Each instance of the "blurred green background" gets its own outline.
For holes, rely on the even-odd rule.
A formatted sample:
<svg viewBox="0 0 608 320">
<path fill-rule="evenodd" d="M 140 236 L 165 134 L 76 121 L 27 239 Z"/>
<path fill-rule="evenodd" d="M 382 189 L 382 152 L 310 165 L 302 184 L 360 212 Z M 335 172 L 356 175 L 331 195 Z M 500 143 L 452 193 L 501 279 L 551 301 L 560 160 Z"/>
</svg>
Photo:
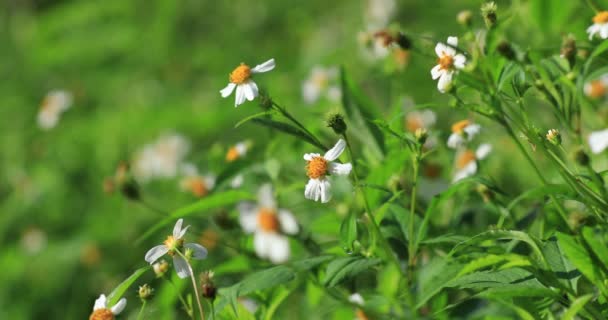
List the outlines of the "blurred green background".
<svg viewBox="0 0 608 320">
<path fill-rule="evenodd" d="M 439 111 L 439 128 L 447 132 L 450 122 L 467 116 L 447 108 L 447 97 L 439 95 L 429 73 L 434 64 L 433 41 L 423 42 L 424 38 L 442 39 L 465 31 L 456 21 L 456 13 L 469 8 L 479 29 L 483 23 L 478 13 L 480 1 L 399 1 L 391 21 L 423 46 L 414 51 L 404 71 L 394 71 L 390 63 L 368 61 L 361 52 L 358 34 L 366 29 L 368 1 L 244 1 L 167 1 L 48 1 L 4 0 L 0 6 L 0 223 L 0 319 L 82 319 L 87 317 L 98 294 L 107 293 L 134 270 L 145 265 L 144 254 L 150 246 L 161 241 L 169 228 L 140 246 L 132 242 L 159 218 L 155 213 L 118 195 L 106 195 L 102 188 L 104 179 L 113 174 L 119 162 L 129 160 L 142 145 L 152 142 L 164 133 L 178 132 L 188 138 L 193 146 L 187 158 L 203 171 L 219 172 L 225 167 L 224 154 L 229 146 L 245 138 L 255 141 L 250 161 L 278 158 L 288 173 L 296 175 L 286 183 L 297 183 L 284 198 L 292 210 L 321 210 L 318 205 L 306 203 L 300 195 L 303 184 L 301 153 L 311 149 L 290 137 L 273 139 L 271 148 L 264 147 L 270 134 L 249 123 L 234 130 L 235 122 L 260 110 L 255 101 L 234 108 L 233 97 L 222 99 L 218 92 L 226 85 L 229 72 L 242 61 L 254 65 L 275 57 L 277 69 L 255 79 L 277 102 L 288 108 L 328 142 L 334 139 L 321 121 L 329 111 L 337 109 L 339 104 L 325 100 L 308 107 L 302 102 L 301 85 L 314 65 L 344 66 L 348 73 L 367 90 L 386 115 L 395 115 L 406 95 L 418 102 L 446 103 Z M 523 49 L 530 45 L 559 48 L 562 35 L 572 32 L 581 40 L 593 13 L 579 1 L 548 1 L 555 9 L 552 14 L 534 9 L 535 1 L 496 1 L 512 20 L 509 38 Z M 72 92 L 75 101 L 52 130 L 41 130 L 35 121 L 44 95 L 55 88 Z M 157 181 L 141 186 L 145 198 L 156 207 L 174 209 L 196 200 L 192 196 L 179 192 L 176 180 Z M 506 176 L 510 165 L 493 160 L 497 180 L 512 181 L 514 193 L 529 181 Z M 238 255 L 234 252 L 213 253 L 201 266 L 211 268 Z M 139 307 L 133 287 L 125 318 Z M 194 234 L 201 234 L 210 222 L 192 220 Z M 243 187 L 253 193 L 259 184 L 255 175 Z M 298 314 L 307 314 L 304 305 Z M 313 219 L 301 214 L 301 220 Z"/>
</svg>

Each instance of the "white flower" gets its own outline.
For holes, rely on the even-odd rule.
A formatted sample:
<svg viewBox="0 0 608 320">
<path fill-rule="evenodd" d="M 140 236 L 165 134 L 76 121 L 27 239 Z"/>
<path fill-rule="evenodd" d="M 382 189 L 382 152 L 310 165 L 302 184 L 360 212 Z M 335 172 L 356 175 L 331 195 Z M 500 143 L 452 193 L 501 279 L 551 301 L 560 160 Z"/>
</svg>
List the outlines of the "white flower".
<svg viewBox="0 0 608 320">
<path fill-rule="evenodd" d="M 594 154 L 598 154 L 602 152 L 607 148 L 608 148 L 608 129 L 604 129 L 604 130 L 592 132 L 589 136 L 588 138 L 588 142 L 591 150 Z"/>
<path fill-rule="evenodd" d="M 594 36 L 598 35 L 602 39 L 608 39 L 608 11 L 601 11 L 596 14 L 593 18 L 593 24 L 586 30 L 589 35 L 589 39 L 592 40 Z"/>
<path fill-rule="evenodd" d="M 326 95 L 328 99 L 335 102 L 341 98 L 341 91 L 339 87 L 332 83 L 337 80 L 338 74 L 338 69 L 334 67 L 330 68 L 324 68 L 320 66 L 315 66 L 311 71 L 310 75 L 304 82 L 302 86 L 302 95 L 305 102 L 311 104 L 317 101 L 323 93 Z"/>
<path fill-rule="evenodd" d="M 213 174 L 208 174 L 203 176 L 199 174 L 197 169 L 192 163 L 182 164 L 182 171 L 183 177 L 179 183 L 180 189 L 183 191 L 188 191 L 198 197 L 204 197 L 213 189 L 215 185 L 216 178 Z"/>
<path fill-rule="evenodd" d="M 255 82 L 251 78 L 252 74 L 268 72 L 275 68 L 275 60 L 271 59 L 263 63 L 252 68 L 243 63 L 231 72 L 229 78 L 230 83 L 225 88 L 220 91 L 222 97 L 225 98 L 231 95 L 236 87 L 235 107 L 243 103 L 247 100 L 251 101 L 258 96 L 258 88 Z"/>
<path fill-rule="evenodd" d="M 348 175 L 352 169 L 352 165 L 349 163 L 343 164 L 334 162 L 342 153 L 346 146 L 346 142 L 342 139 L 340 139 L 333 148 L 328 151 L 322 156 L 316 153 L 309 153 L 304 155 L 304 159 L 308 162 L 306 167 L 307 171 L 307 175 L 310 179 L 307 184 L 305 190 L 305 198 L 324 203 L 330 202 L 331 197 L 331 184 L 327 176 L 329 174 L 344 175 Z"/>
<path fill-rule="evenodd" d="M 156 142 L 145 145 L 137 152 L 133 161 L 133 174 L 139 182 L 146 182 L 154 178 L 172 178 L 177 175 L 184 158 L 188 153 L 190 149 L 190 144 L 187 139 L 180 135 L 175 134 L 161 136 Z"/>
<path fill-rule="evenodd" d="M 368 0 L 367 7 L 365 13 L 365 15 L 368 25 L 372 26 L 375 28 L 381 28 L 386 27 L 389 23 L 397 8 L 395 0 Z"/>
<path fill-rule="evenodd" d="M 48 130 L 54 128 L 57 124 L 62 113 L 71 107 L 73 98 L 71 93 L 63 90 L 53 90 L 48 93 L 43 100 L 39 110 L 37 118 L 38 124 L 41 129 Z"/>
<path fill-rule="evenodd" d="M 431 70 L 431 73 L 433 80 L 439 79 L 438 84 L 438 90 L 443 93 L 449 91 L 454 73 L 458 69 L 463 69 L 467 58 L 462 54 L 457 52 L 455 48 L 458 44 L 458 37 L 448 37 L 447 44 L 439 43 L 435 46 L 435 51 L 438 57 L 438 65 Z"/>
<path fill-rule="evenodd" d="M 375 35 L 376 31 L 374 31 L 371 26 L 368 31 L 362 31 L 358 33 L 357 38 L 359 44 L 362 50 L 363 57 L 367 60 L 374 61 L 382 59 L 388 56 L 390 53 L 389 47 L 386 46 L 382 37 L 376 37 Z"/>
<path fill-rule="evenodd" d="M 238 205 L 238 209 L 240 213 L 240 223 L 245 232 L 254 234 L 254 247 L 256 252 L 259 257 L 268 259 L 272 262 L 276 264 L 284 262 L 289 258 L 290 250 L 288 238 L 283 234 L 297 234 L 299 231 L 299 227 L 292 213 L 284 209 L 277 209 L 276 201 L 273 196 L 271 185 L 265 184 L 258 190 L 258 205 L 248 202 L 243 202 Z"/>
<path fill-rule="evenodd" d="M 119 314 L 123 311 L 126 306 L 127 302 L 125 298 L 121 298 L 114 306 L 108 307 L 108 300 L 104 294 L 101 294 L 99 298 L 95 302 L 92 314 L 89 319 L 110 320 L 114 319 L 114 316 Z"/>
<path fill-rule="evenodd" d="M 244 175 L 242 174 L 237 174 L 230 182 L 230 186 L 235 189 L 240 188 L 242 185 L 244 181 Z"/>
<path fill-rule="evenodd" d="M 448 147 L 455 149 L 464 145 L 466 142 L 471 141 L 474 136 L 478 134 L 481 129 L 480 125 L 473 123 L 468 120 L 462 120 L 452 125 L 452 133 L 449 137 L 447 143 Z"/>
<path fill-rule="evenodd" d="M 246 155 L 247 152 L 249 148 L 249 143 L 244 141 L 241 141 L 236 144 L 230 148 L 226 154 L 226 161 L 231 162 L 232 162 Z"/>
<path fill-rule="evenodd" d="M 421 110 L 415 110 L 410 112 L 406 115 L 405 124 L 406 128 L 409 132 L 414 133 L 418 129 L 430 129 L 436 122 L 437 117 L 435 113 L 431 110 L 427 109 Z"/>
<path fill-rule="evenodd" d="M 456 168 L 457 170 L 453 178 L 453 182 L 456 182 L 465 178 L 472 176 L 477 172 L 478 166 L 478 161 L 486 158 L 492 150 L 492 146 L 489 144 L 481 144 L 475 152 L 468 150 L 460 150 L 456 157 Z"/>
<path fill-rule="evenodd" d="M 168 254 L 173 257 L 173 264 L 178 276 L 181 278 L 185 278 L 191 275 L 189 269 L 188 262 L 181 256 L 183 255 L 187 256 L 191 255 L 192 258 L 200 260 L 206 258 L 208 250 L 201 245 L 194 243 L 188 243 L 184 244 L 183 236 L 184 236 L 189 226 L 182 228 L 183 219 L 179 219 L 174 227 L 172 235 L 168 236 L 162 245 L 155 246 L 148 251 L 145 256 L 145 260 L 152 265 L 157 260 L 166 254 Z"/>
<path fill-rule="evenodd" d="M 357 305 L 362 306 L 364 305 L 364 298 L 358 293 L 354 293 L 349 296 L 348 301 L 352 303 Z"/>
<path fill-rule="evenodd" d="M 585 83 L 584 87 L 584 91 L 585 95 L 591 98 L 596 99 L 601 98 L 605 96 L 608 90 L 608 74 L 604 74 L 599 78 Z"/>
</svg>

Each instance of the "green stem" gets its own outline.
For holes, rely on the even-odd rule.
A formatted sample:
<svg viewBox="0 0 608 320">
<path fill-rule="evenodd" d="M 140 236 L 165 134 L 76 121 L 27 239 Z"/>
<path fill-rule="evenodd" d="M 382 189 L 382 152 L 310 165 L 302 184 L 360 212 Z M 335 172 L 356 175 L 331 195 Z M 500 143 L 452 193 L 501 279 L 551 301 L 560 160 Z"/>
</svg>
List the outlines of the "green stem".
<svg viewBox="0 0 608 320">
<path fill-rule="evenodd" d="M 166 278 L 162 277 L 166 280 L 171 284 L 177 293 L 179 299 L 185 309 L 187 313 L 191 319 L 194 319 L 193 312 L 190 307 L 185 300 L 182 295 L 181 292 L 173 282 L 168 278 Z"/>
<path fill-rule="evenodd" d="M 143 300 L 142 298 L 142 305 L 139 312 L 138 313 L 136 320 L 138 320 L 142 319 L 143 314 L 146 304 L 146 300 Z"/>
<path fill-rule="evenodd" d="M 175 250 L 184 260 L 185 261 L 189 271 L 192 282 L 196 300 L 197 304 L 200 314 L 201 320 L 204 320 L 204 314 L 200 299 L 200 298 L 197 287 L 195 278 L 194 277 L 194 273 L 189 261 L 188 260 L 179 250 Z"/>
<path fill-rule="evenodd" d="M 318 140 L 315 135 L 314 135 L 301 123 L 294 117 L 284 108 L 273 102 L 273 107 L 278 111 L 285 117 L 291 121 L 312 139 L 320 146 L 324 146 L 327 151 L 330 148 L 325 147 L 325 145 Z"/>
<path fill-rule="evenodd" d="M 408 221 L 408 237 L 409 242 L 408 251 L 409 251 L 408 258 L 408 269 L 409 267 L 408 277 L 411 281 L 411 277 L 414 266 L 417 248 L 415 243 L 414 230 L 415 211 L 419 170 L 420 158 L 420 146 L 416 146 L 416 151 L 412 160 L 414 174 L 413 175 L 413 183 L 410 202 L 410 213 Z"/>
</svg>

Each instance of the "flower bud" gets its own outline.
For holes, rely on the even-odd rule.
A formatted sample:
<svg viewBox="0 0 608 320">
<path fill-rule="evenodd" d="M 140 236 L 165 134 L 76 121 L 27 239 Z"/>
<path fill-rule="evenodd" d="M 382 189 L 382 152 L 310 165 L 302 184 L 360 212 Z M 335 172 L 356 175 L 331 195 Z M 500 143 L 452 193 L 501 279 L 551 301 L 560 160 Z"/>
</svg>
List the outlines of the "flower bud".
<svg viewBox="0 0 608 320">
<path fill-rule="evenodd" d="M 584 225 L 588 217 L 583 213 L 579 211 L 572 211 L 568 216 L 568 224 L 575 230 L 579 229 L 582 225 Z"/>
<path fill-rule="evenodd" d="M 147 300 L 148 299 L 152 296 L 154 289 L 151 288 L 148 284 L 144 284 L 144 285 L 139 287 L 138 294 L 139 298 L 143 300 Z"/>
<path fill-rule="evenodd" d="M 546 135 L 546 139 L 551 143 L 554 145 L 558 146 L 561 145 L 562 140 L 560 132 L 556 129 L 549 129 Z"/>
<path fill-rule="evenodd" d="M 156 275 L 157 278 L 159 278 L 163 276 L 168 270 L 169 268 L 169 264 L 163 259 L 153 264 L 153 270 Z"/>
<path fill-rule="evenodd" d="M 259 91 L 259 105 L 263 108 L 261 109 L 267 110 L 271 109 L 273 105 L 273 102 L 269 94 L 266 90 L 262 89 L 260 90 Z"/>
<path fill-rule="evenodd" d="M 414 135 L 417 142 L 421 144 L 424 144 L 426 141 L 428 137 L 428 133 L 426 129 L 424 128 L 417 128 L 415 131 Z"/>
<path fill-rule="evenodd" d="M 484 184 L 478 184 L 476 188 L 476 190 L 482 198 L 485 203 L 487 203 L 491 202 L 494 198 L 494 192 Z"/>
<path fill-rule="evenodd" d="M 493 28 L 496 24 L 497 18 L 496 10 L 497 12 L 497 5 L 493 2 L 489 2 L 484 4 L 483 4 L 481 8 L 481 12 L 485 23 L 488 29 L 489 29 Z"/>
<path fill-rule="evenodd" d="M 590 160 L 589 156 L 587 155 L 583 149 L 579 149 L 575 151 L 574 156 L 575 160 L 578 164 L 582 166 L 586 166 L 589 164 Z"/>
<path fill-rule="evenodd" d="M 347 126 L 342 115 L 338 113 L 334 113 L 329 116 L 327 120 L 327 127 L 331 127 L 336 134 L 340 135 L 345 133 L 347 129 Z"/>
<path fill-rule="evenodd" d="M 134 179 L 129 179 L 124 183 L 122 184 L 120 189 L 122 194 L 128 199 L 131 200 L 137 201 L 141 199 L 141 195 L 139 191 L 139 187 L 137 183 L 136 183 Z"/>
<path fill-rule="evenodd" d="M 202 296 L 205 298 L 213 301 L 216 297 L 217 289 L 215 285 L 212 280 L 212 279 L 214 275 L 213 271 L 204 271 L 200 276 L 200 280 L 202 291 Z"/>
<path fill-rule="evenodd" d="M 461 25 L 465 27 L 470 27 L 472 23 L 473 14 L 472 13 L 470 10 L 462 10 L 464 11 L 460 11 L 457 16 L 457 22 Z"/>
<path fill-rule="evenodd" d="M 516 54 L 510 43 L 504 40 L 499 43 L 497 47 L 497 51 L 504 57 L 509 60 L 513 61 L 516 60 Z"/>
<path fill-rule="evenodd" d="M 560 56 L 563 58 L 567 60 L 571 68 L 575 65 L 577 53 L 577 49 L 575 39 L 570 36 L 564 39 L 560 52 Z"/>
<path fill-rule="evenodd" d="M 412 43 L 410 38 L 403 34 L 404 33 L 399 32 L 396 39 L 396 42 L 399 46 L 400 47 L 405 50 L 408 50 L 412 48 Z"/>
</svg>

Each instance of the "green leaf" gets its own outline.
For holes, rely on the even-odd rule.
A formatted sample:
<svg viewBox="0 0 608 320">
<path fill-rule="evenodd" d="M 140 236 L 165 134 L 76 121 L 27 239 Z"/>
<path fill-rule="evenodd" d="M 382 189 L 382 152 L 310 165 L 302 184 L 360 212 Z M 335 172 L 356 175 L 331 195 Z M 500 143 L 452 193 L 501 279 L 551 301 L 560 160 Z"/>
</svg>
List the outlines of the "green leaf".
<svg viewBox="0 0 608 320">
<path fill-rule="evenodd" d="M 567 257 L 572 263 L 582 274 L 592 282 L 600 281 L 599 271 L 597 269 L 590 256 L 589 252 L 586 251 L 584 247 L 577 243 L 574 237 L 558 232 L 556 235 L 560 246 L 563 250 Z"/>
<path fill-rule="evenodd" d="M 552 237 L 544 242 L 542 249 L 551 270 L 560 283 L 566 288 L 573 292 L 576 292 L 577 284 L 580 274 L 572 263 L 565 257 L 564 252 L 558 242 L 556 237 Z"/>
<path fill-rule="evenodd" d="M 133 283 L 143 274 L 150 269 L 150 266 L 146 266 L 141 268 L 137 270 L 130 276 L 116 287 L 108 296 L 108 305 L 112 306 L 116 304 Z"/>
<path fill-rule="evenodd" d="M 576 300 L 572 302 L 570 308 L 568 308 L 562 317 L 562 320 L 575 320 L 578 313 L 578 312 L 582 310 L 586 304 L 590 301 L 593 296 L 593 294 L 588 294 L 577 298 Z"/>
<path fill-rule="evenodd" d="M 372 259 L 361 257 L 346 257 L 342 258 L 339 258 L 329 263 L 327 267 L 325 277 L 322 284 L 328 287 L 332 287 L 338 284 L 346 278 L 354 276 L 372 267 L 381 263 L 381 259 Z"/>
<path fill-rule="evenodd" d="M 247 192 L 235 190 L 231 190 L 212 194 L 194 203 L 171 212 L 168 217 L 165 218 L 158 222 L 146 231 L 136 242 L 138 244 L 149 237 L 161 228 L 175 223 L 180 218 L 186 217 L 193 214 L 204 212 L 204 214 L 209 214 L 211 209 L 217 208 L 233 204 L 239 201 L 246 200 L 254 200 L 255 198 Z"/>
<path fill-rule="evenodd" d="M 605 236 L 605 231 L 599 229 L 597 230 L 591 227 L 583 227 L 582 232 L 583 238 L 585 242 L 591 249 L 595 255 L 596 258 L 603 263 L 605 269 L 608 269 L 608 249 Z"/>
<path fill-rule="evenodd" d="M 607 49 L 608 51 L 608 41 L 604 41 L 596 47 L 593 51 L 590 56 L 590 58 L 594 58 L 600 55 L 606 51 Z"/>
<path fill-rule="evenodd" d="M 287 123 L 264 118 L 256 118 L 251 120 L 252 122 L 269 128 L 274 129 L 293 136 L 307 142 L 312 145 L 317 147 L 322 150 L 328 150 L 326 147 L 317 141 L 312 137 L 302 130 L 292 125 Z"/>
<path fill-rule="evenodd" d="M 449 287 L 457 287 L 463 289 L 479 289 L 477 290 L 492 289 L 486 294 L 490 295 L 504 297 L 516 297 L 555 296 L 556 294 L 537 280 L 531 272 L 521 268 L 510 268 L 510 269 L 475 272 L 450 281 L 446 286 Z"/>
<path fill-rule="evenodd" d="M 497 255 L 489 254 L 473 260 L 466 265 L 460 271 L 457 276 L 459 277 L 472 272 L 492 266 L 508 262 L 517 263 L 518 265 L 522 265 L 529 264 L 528 259 L 519 255 L 513 254 Z"/>
<path fill-rule="evenodd" d="M 420 308 L 426 304 L 426 302 L 442 290 L 450 280 L 454 279 L 458 273 L 462 269 L 462 265 L 454 261 L 449 258 L 440 258 L 434 259 L 419 271 L 418 284 L 420 288 L 416 303 L 416 309 Z"/>
<path fill-rule="evenodd" d="M 519 203 L 526 199 L 534 199 L 544 197 L 550 195 L 559 195 L 570 194 L 570 189 L 567 185 L 548 184 L 528 190 L 524 192 L 511 201 L 507 207 L 507 211 L 512 211 Z"/>
<path fill-rule="evenodd" d="M 340 238 L 343 245 L 350 251 L 352 251 L 353 244 L 357 239 L 357 223 L 356 212 L 352 211 L 344 218 L 340 227 Z"/>
<path fill-rule="evenodd" d="M 333 259 L 335 257 L 332 255 L 322 255 L 324 256 L 319 256 L 306 259 L 304 259 L 292 262 L 290 265 L 292 267 L 297 271 L 299 272 L 304 271 L 308 271 L 328 261 Z"/>
<path fill-rule="evenodd" d="M 267 117 L 272 115 L 276 113 L 274 110 L 269 110 L 271 111 L 266 111 L 254 114 L 247 117 L 241 120 L 236 124 L 235 124 L 234 128 L 237 128 L 243 124 L 254 119 L 262 117 Z"/>
</svg>

